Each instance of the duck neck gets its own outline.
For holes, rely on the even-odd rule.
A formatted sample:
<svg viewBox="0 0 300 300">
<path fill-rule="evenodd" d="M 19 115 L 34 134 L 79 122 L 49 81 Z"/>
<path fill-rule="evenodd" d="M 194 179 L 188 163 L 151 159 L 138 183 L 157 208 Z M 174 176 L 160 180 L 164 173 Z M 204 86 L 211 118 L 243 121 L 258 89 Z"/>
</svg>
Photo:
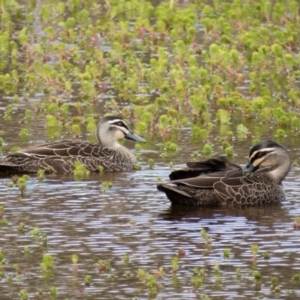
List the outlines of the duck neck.
<svg viewBox="0 0 300 300">
<path fill-rule="evenodd" d="M 101 147 L 112 148 L 117 148 L 121 146 L 116 140 L 117 139 L 112 138 L 108 133 L 109 128 L 108 128 L 105 126 L 99 124 L 98 127 L 96 135 L 99 145 L 103 146 Z"/>
</svg>

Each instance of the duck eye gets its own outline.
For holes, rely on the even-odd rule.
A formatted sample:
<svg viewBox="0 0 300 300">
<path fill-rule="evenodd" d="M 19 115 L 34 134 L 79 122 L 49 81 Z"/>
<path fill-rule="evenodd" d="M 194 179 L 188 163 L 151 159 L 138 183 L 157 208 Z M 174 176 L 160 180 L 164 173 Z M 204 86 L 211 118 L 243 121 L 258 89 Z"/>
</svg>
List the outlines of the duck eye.
<svg viewBox="0 0 300 300">
<path fill-rule="evenodd" d="M 124 124 L 122 122 L 118 122 L 114 124 L 121 127 L 124 127 Z"/>
<path fill-rule="evenodd" d="M 256 158 L 260 158 L 264 156 L 264 153 L 260 152 L 259 151 L 256 155 Z"/>
</svg>

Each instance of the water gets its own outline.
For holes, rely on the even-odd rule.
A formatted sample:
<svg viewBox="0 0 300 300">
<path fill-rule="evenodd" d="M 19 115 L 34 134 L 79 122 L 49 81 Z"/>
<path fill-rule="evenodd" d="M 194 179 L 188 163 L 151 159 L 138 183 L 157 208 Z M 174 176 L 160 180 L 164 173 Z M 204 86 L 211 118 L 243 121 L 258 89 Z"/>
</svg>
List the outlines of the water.
<svg viewBox="0 0 300 300">
<path fill-rule="evenodd" d="M 7 226 L 0 226 L 0 248 L 4 254 L 5 262 L 0 268 L 0 300 L 21 299 L 20 290 L 26 290 L 30 299 L 56 299 L 49 294 L 52 287 L 57 288 L 57 299 L 249 299 L 297 299 L 300 295 L 300 282 L 291 279 L 296 274 L 300 274 L 299 249 L 300 230 L 293 229 L 295 218 L 300 217 L 299 198 L 300 167 L 294 166 L 285 181 L 286 199 L 280 206 L 253 208 L 198 208 L 172 207 L 164 194 L 157 191 L 156 186 L 158 179 L 167 180 L 171 170 L 170 161 L 174 165 L 172 169 L 182 168 L 185 162 L 193 159 L 192 152 L 201 150 L 207 141 L 192 139 L 190 126 L 179 129 L 178 138 L 173 138 L 181 150 L 165 157 L 160 150 L 161 137 L 159 132 L 149 132 L 144 136 L 147 141 L 145 148 L 134 152 L 140 157 L 141 171 L 115 173 L 93 174 L 87 180 L 75 181 L 72 175 L 52 175 L 39 182 L 35 176 L 30 176 L 24 196 L 15 188 L 8 188 L 9 177 L 0 176 L 0 205 L 4 206 L 4 217 L 8 222 Z M 43 88 L 27 85 L 27 90 L 18 85 L 20 101 L 16 104 L 12 94 L 0 93 L 0 127 L 4 132 L 3 155 L 7 154 L 10 148 L 17 146 L 23 147 L 59 139 L 73 138 L 70 130 L 63 130 L 58 137 L 50 137 L 47 133 L 45 116 L 52 111 L 43 110 L 38 114 L 37 105 L 59 100 L 70 105 L 70 117 L 78 116 L 74 104 L 81 95 L 77 90 L 65 95 L 54 89 L 49 89 L 48 94 L 42 90 L 48 85 L 40 84 Z M 245 165 L 253 138 L 275 138 L 277 128 L 260 124 L 258 119 L 247 121 L 240 117 L 231 124 L 221 126 L 216 123 L 208 139 L 213 145 L 212 157 L 223 153 L 220 137 L 224 137 L 228 131 L 233 131 L 234 162 Z M 82 102 L 85 115 L 103 114 L 108 110 L 105 101 L 114 98 L 118 99 L 118 94 L 124 91 L 112 90 L 112 84 L 103 77 L 105 88 L 99 89 L 98 102 L 93 104 Z M 277 140 L 289 149 L 292 162 L 298 159 L 300 150 L 298 134 L 285 128 L 287 136 Z M 40 22 L 41 18 L 36 18 L 33 27 L 33 41 L 38 43 L 45 34 L 44 29 L 49 24 Z M 54 258 L 53 272 L 42 272 L 40 264 L 46 252 Z M 239 123 L 246 125 L 251 135 L 239 138 L 236 129 Z M 201 26 L 197 25 L 198 30 L 197 39 L 200 47 L 206 40 Z M 7 105 L 13 103 L 12 120 L 3 119 Z M 96 46 L 105 53 L 112 49 L 111 45 L 105 40 Z M 33 115 L 31 123 L 26 123 L 24 116 L 25 109 L 31 109 Z M 21 140 L 20 129 L 28 128 L 30 134 L 28 140 Z M 96 264 L 100 259 L 111 264 L 111 269 L 100 268 Z M 104 192 L 101 185 L 102 181 L 112 181 L 113 187 Z M 204 228 L 211 239 L 211 244 L 207 245 L 200 232 Z M 256 265 L 251 248 L 255 244 L 259 247 Z M 80 258 L 75 268 L 70 257 L 75 253 Z M 236 88 L 245 94 L 249 93 L 249 87 L 243 85 Z M 50 51 L 52 64 L 59 63 L 60 59 Z M 149 158 L 154 159 L 155 164 L 152 170 L 146 165 Z M 79 139 L 91 139 L 84 129 Z M 230 249 L 230 258 L 224 258 L 223 249 Z M 90 285 L 85 285 L 85 278 L 88 274 L 92 277 Z M 152 289 L 149 275 L 154 275 L 156 283 Z M 40 235 L 34 237 L 30 232 L 35 229 L 40 229 Z M 149 60 L 153 54 L 142 53 L 142 59 Z M 26 224 L 23 232 L 19 230 L 19 223 Z M 129 148 L 133 149 L 133 143 L 125 143 Z M 119 108 L 125 107 L 131 103 L 122 103 Z M 47 243 L 43 243 L 43 235 L 47 236 Z M 269 253 L 269 259 L 264 259 L 264 253 Z M 204 274 L 196 276 L 194 269 Z M 180 257 L 176 271 L 176 257 Z M 54 43 L 62 41 L 59 35 Z M 19 73 L 26 74 L 23 66 Z M 248 66 L 244 67 L 247 79 Z M 155 6 L 161 1 L 151 1 Z M 85 72 L 85 62 L 80 72 Z M 242 275 L 237 276 L 237 267 Z M 30 251 L 28 255 L 25 250 L 27 246 Z M 153 99 L 152 90 L 148 97 Z M 11 36 L 19 36 L 17 31 Z M 128 264 L 124 256 L 129 258 Z"/>
<path fill-rule="evenodd" d="M 0 281 L 1 291 L 0 299 L 20 299 L 19 291 L 26 288 L 30 299 L 50 299 L 49 291 L 50 287 L 56 287 L 58 292 L 57 299 L 190 299 L 210 297 L 212 299 L 256 299 L 260 297 L 266 299 L 282 298 L 293 299 L 298 296 L 299 283 L 292 280 L 292 276 L 300 272 L 298 243 L 300 231 L 293 229 L 293 223 L 296 217 L 300 216 L 298 188 L 300 168 L 294 166 L 284 184 L 287 198 L 281 206 L 257 208 L 217 208 L 213 209 L 172 207 L 165 195 L 156 190 L 157 176 L 166 181 L 170 170 L 169 164 L 170 158 L 161 158 L 155 144 L 151 149 L 139 152 L 144 170 L 118 173 L 92 174 L 88 180 L 74 181 L 71 175 L 52 175 L 39 182 L 35 176 L 31 176 L 23 198 L 17 188 L 6 187 L 11 178 L 0 178 L 0 205 L 4 206 L 4 216 L 9 222 L 8 226 L 0 226 L 0 243 L 6 262 L 3 268 L 4 276 Z M 152 294 L 144 281 L 138 278 L 137 273 L 139 268 L 156 275 L 158 294 Z M 41 271 L 40 264 L 44 253 L 52 254 L 55 262 L 53 273 L 48 276 Z M 202 285 L 194 290 L 191 282 L 194 268 L 205 269 L 205 278 Z M 188 156 L 189 146 L 182 144 L 180 153 L 173 157 L 174 168 L 182 167 L 183 158 Z M 41 232 L 47 235 L 47 246 L 43 246 L 42 237 L 34 238 L 29 232 L 34 228 L 39 228 Z M 184 249 L 185 255 L 179 258 L 178 268 L 177 272 L 172 272 L 172 259 L 177 255 L 180 248 Z M 102 271 L 95 265 L 99 259 L 110 262 L 112 270 Z M 235 160 L 239 163 L 243 162 L 249 147 L 245 146 L 236 156 Z M 200 233 L 204 227 L 211 239 L 211 249 L 207 248 L 206 244 Z M 277 276 L 280 293 L 272 291 L 271 276 Z M 71 257 L 73 253 L 79 255 L 78 270 L 74 272 Z M 253 265 L 252 245 L 258 245 L 257 266 Z M 113 182 L 113 187 L 104 192 L 100 184 L 104 180 Z M 154 157 L 156 162 L 153 170 L 149 169 L 146 163 L 148 157 Z M 220 273 L 219 279 L 214 274 L 215 262 L 219 263 Z M 256 271 L 260 271 L 262 278 L 257 284 L 253 275 Z M 90 287 L 85 285 L 84 279 L 87 274 L 92 276 Z M 230 249 L 230 258 L 224 258 L 222 252 L 226 248 Z M 291 156 L 294 160 L 299 150 L 292 147 Z M 19 232 L 18 227 L 21 222 L 25 223 L 24 233 Z M 236 267 L 241 269 L 241 279 L 236 276 Z M 26 257 L 24 249 L 27 245 L 30 249 L 30 254 Z M 18 264 L 20 270 L 18 277 L 13 265 Z M 158 275 L 158 267 L 163 267 L 163 276 Z M 269 252 L 270 259 L 264 259 L 263 252 Z M 123 256 L 128 254 L 129 260 L 128 265 L 124 261 Z M 188 138 L 184 132 L 183 142 Z"/>
</svg>

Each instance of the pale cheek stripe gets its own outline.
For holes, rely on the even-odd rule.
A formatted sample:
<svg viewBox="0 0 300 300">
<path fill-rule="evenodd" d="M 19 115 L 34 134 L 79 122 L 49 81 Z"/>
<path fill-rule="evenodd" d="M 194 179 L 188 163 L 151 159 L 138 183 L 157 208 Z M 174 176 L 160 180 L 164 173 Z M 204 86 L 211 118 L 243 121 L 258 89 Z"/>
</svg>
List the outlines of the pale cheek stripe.
<svg viewBox="0 0 300 300">
<path fill-rule="evenodd" d="M 259 152 L 270 152 L 275 150 L 275 148 L 266 148 L 264 149 L 258 150 L 253 153 L 249 158 L 249 160 L 250 162 L 252 158 Z"/>
</svg>

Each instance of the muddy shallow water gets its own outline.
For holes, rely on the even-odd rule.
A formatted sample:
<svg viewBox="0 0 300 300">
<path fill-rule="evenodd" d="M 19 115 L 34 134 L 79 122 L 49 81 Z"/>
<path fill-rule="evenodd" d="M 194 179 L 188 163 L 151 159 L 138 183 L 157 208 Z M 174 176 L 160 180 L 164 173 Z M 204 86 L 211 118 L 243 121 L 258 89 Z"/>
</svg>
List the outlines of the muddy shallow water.
<svg viewBox="0 0 300 300">
<path fill-rule="evenodd" d="M 155 143 L 144 150 L 136 151 L 140 158 L 143 169 L 139 171 L 116 173 L 92 174 L 88 180 L 75 181 L 71 175 L 49 175 L 40 183 L 34 175 L 29 179 L 25 195 L 21 197 L 19 189 L 6 186 L 11 179 L 6 177 L 0 178 L 0 205 L 4 205 L 4 216 L 9 222 L 8 226 L 0 226 L 0 245 L 5 258 L 4 277 L 0 280 L 1 294 L 0 299 L 20 299 L 19 291 L 26 288 L 30 299 L 50 299 L 49 291 L 50 287 L 56 287 L 58 292 L 57 299 L 192 299 L 196 298 L 203 299 L 256 299 L 260 297 L 265 299 L 284 298 L 294 299 L 300 295 L 299 289 L 300 283 L 291 279 L 295 274 L 300 273 L 299 252 L 299 231 L 293 229 L 293 223 L 300 214 L 299 198 L 300 167 L 293 167 L 284 183 L 287 198 L 281 206 L 256 208 L 228 208 L 200 209 L 180 207 L 172 207 L 165 195 L 155 190 L 158 177 L 166 181 L 170 170 L 169 161 L 173 161 L 175 169 L 183 166 L 184 160 L 192 158 L 190 153 L 199 147 L 194 142 L 187 143 L 190 138 L 188 131 L 182 130 L 181 151 L 171 158 L 162 158 Z M 157 276 L 158 294 L 151 294 L 146 283 L 137 276 L 139 268 Z M 245 164 L 251 141 L 238 141 L 234 143 L 236 155 L 233 159 L 238 163 Z M 40 264 L 44 253 L 48 253 L 53 256 L 55 263 L 53 272 L 48 276 L 41 271 Z M 192 284 L 193 272 L 194 268 L 206 270 L 202 285 L 195 289 Z M 289 149 L 292 160 L 296 159 L 299 151 L 291 140 L 285 139 L 282 143 Z M 29 232 L 34 228 L 39 228 L 41 232 L 47 235 L 47 246 L 43 245 L 42 237 L 34 238 Z M 177 255 L 180 248 L 184 249 L 185 255 L 180 257 L 177 271 L 172 273 L 172 259 Z M 96 264 L 99 259 L 110 262 L 111 270 L 99 270 Z M 200 233 L 204 227 L 211 239 L 211 248 L 207 248 L 206 244 Z M 71 258 L 72 254 L 78 254 L 78 272 L 74 272 Z M 257 266 L 253 265 L 252 245 L 258 245 Z M 112 181 L 113 187 L 104 192 L 101 186 L 101 181 Z M 271 277 L 278 277 L 279 292 L 275 292 L 272 288 Z M 149 157 L 154 158 L 155 164 L 152 170 L 146 165 Z M 87 274 L 92 276 L 90 287 L 85 285 L 84 279 Z M 219 263 L 220 277 L 215 277 L 215 262 Z M 225 259 L 222 252 L 226 248 L 230 249 L 230 257 Z M 262 279 L 256 281 L 253 274 L 259 270 Z M 24 234 L 18 228 L 21 222 L 25 223 Z M 24 249 L 27 245 L 30 249 L 30 255 L 24 255 Z M 157 275 L 160 266 L 163 266 L 163 276 Z M 214 152 L 221 153 L 217 141 Z M 19 276 L 14 268 L 14 263 L 19 265 Z M 236 275 L 236 268 L 241 269 L 241 278 Z M 269 260 L 262 257 L 265 252 L 270 254 Z M 124 262 L 123 256 L 128 254 L 129 262 Z M 7 146 L 13 146 L 16 141 L 12 140 Z"/>
</svg>

